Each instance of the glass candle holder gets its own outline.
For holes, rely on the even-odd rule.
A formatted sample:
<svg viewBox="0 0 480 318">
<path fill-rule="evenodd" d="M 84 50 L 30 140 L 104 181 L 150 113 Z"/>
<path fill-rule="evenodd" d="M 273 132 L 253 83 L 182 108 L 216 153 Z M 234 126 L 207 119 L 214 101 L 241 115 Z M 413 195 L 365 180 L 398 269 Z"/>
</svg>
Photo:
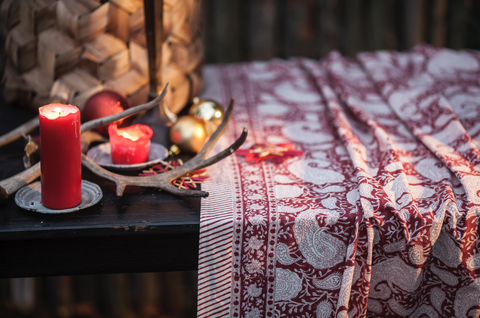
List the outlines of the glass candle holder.
<svg viewBox="0 0 480 318">
<path fill-rule="evenodd" d="M 113 164 L 136 164 L 148 161 L 149 150 L 150 146 L 150 140 L 153 134 L 153 132 L 151 128 L 145 125 L 135 125 L 123 128 L 118 128 L 116 124 L 111 124 L 108 129 L 111 152 L 111 156 Z"/>
</svg>

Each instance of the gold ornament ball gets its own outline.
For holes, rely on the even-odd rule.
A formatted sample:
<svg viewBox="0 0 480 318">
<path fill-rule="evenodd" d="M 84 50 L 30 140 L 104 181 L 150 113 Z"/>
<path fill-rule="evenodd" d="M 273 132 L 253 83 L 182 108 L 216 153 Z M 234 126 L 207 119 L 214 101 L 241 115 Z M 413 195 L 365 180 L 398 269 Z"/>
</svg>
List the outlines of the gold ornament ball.
<svg viewBox="0 0 480 318">
<path fill-rule="evenodd" d="M 217 102 L 213 100 L 201 100 L 197 97 L 193 99 L 193 104 L 190 109 L 189 114 L 195 118 L 199 119 L 204 121 L 206 130 L 207 136 L 210 136 L 217 128 L 221 123 L 224 116 L 224 111 L 221 105 Z"/>
<path fill-rule="evenodd" d="M 196 153 L 200 151 L 204 144 L 207 137 L 204 125 L 202 122 L 196 119 L 192 116 L 181 116 L 170 128 L 170 138 L 171 142 L 177 145 L 182 151 L 187 152 Z"/>
</svg>

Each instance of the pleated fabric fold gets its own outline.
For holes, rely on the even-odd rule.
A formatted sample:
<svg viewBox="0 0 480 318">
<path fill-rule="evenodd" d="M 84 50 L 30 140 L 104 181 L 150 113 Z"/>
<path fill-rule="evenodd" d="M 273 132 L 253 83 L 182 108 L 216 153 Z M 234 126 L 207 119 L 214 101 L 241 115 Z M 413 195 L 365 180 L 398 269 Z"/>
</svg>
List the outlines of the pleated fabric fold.
<svg viewBox="0 0 480 318">
<path fill-rule="evenodd" d="M 208 89 L 203 96 L 218 100 L 225 105 L 232 96 L 237 99 L 232 123 L 216 149 L 229 144 L 244 126 L 250 130 L 245 149 L 256 143 L 270 144 L 291 143 L 304 152 L 303 156 L 288 158 L 279 163 L 264 162 L 250 163 L 235 155 L 209 169 L 210 178 L 202 187 L 212 194 L 202 201 L 200 239 L 198 317 L 421 317 L 467 317 L 477 313 L 480 303 L 480 248 L 478 215 L 480 206 L 480 119 L 480 53 L 419 46 L 407 52 L 384 52 L 362 53 L 356 60 L 348 59 L 335 52 L 320 61 L 298 58 L 287 61 L 279 60 L 206 67 L 205 74 Z"/>
</svg>

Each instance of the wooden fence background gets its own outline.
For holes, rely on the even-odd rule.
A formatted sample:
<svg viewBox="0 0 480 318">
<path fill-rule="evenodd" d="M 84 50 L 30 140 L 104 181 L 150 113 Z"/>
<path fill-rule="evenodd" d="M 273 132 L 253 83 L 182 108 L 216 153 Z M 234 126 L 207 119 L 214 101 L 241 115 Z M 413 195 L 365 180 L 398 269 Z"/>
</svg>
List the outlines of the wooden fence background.
<svg viewBox="0 0 480 318">
<path fill-rule="evenodd" d="M 480 1 L 476 0 L 203 0 L 204 39 L 207 63 L 226 63 L 253 60 L 267 60 L 275 57 L 286 58 L 293 56 L 302 56 L 319 59 L 335 49 L 352 58 L 360 51 L 384 50 L 403 50 L 408 49 L 419 43 L 428 43 L 439 47 L 480 49 Z"/>
<path fill-rule="evenodd" d="M 358 52 L 384 49 L 393 50 L 406 50 L 419 43 L 429 43 L 435 46 L 457 49 L 467 48 L 480 50 L 480 0 L 202 0 L 203 30 L 206 63 L 222 63 L 302 56 L 319 59 L 335 49 L 347 56 L 354 57 Z M 195 317 L 196 303 L 196 272 L 172 273 L 125 274 L 17 279 L 0 279 L 0 317 L 34 317 L 39 318 L 62 317 L 87 317 L 91 318 L 118 317 L 126 318 L 141 317 Z"/>
<path fill-rule="evenodd" d="M 30 278 L 0 279 L 0 317 L 5 318 L 131 318 L 165 318 L 196 317 L 197 271 L 185 272 L 151 273 L 67 276 Z"/>
</svg>

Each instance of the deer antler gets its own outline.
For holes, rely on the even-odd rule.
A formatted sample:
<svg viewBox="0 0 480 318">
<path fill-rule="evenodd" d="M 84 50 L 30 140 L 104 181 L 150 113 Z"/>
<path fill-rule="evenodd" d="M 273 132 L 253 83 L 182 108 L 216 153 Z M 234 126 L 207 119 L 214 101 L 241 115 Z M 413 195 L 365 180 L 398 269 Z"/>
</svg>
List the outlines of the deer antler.
<svg viewBox="0 0 480 318">
<path fill-rule="evenodd" d="M 22 187 L 28 184 L 36 179 L 40 176 L 40 161 L 31 167 L 9 178 L 0 181 L 0 199 L 5 199 L 11 194 L 15 192 Z"/>
<path fill-rule="evenodd" d="M 27 134 L 39 126 L 39 118 L 38 116 L 34 118 L 25 123 L 11 131 L 1 136 L 0 137 L 0 147 L 1 147 L 18 139 L 24 134 Z"/>
<path fill-rule="evenodd" d="M 122 112 L 90 121 L 81 125 L 81 133 L 97 127 L 104 125 L 149 109 L 158 104 L 165 96 L 169 83 L 167 83 L 161 94 L 151 101 L 141 105 L 130 108 Z M 12 177 L 0 181 L 0 199 L 4 199 L 22 187 L 28 184 L 40 176 L 40 163 L 38 163 L 33 166 Z M 8 135 L 18 130 L 18 132 L 20 127 L 5 135 L 4 136 Z M 18 133 L 19 137 L 22 133 Z M 20 130 L 23 132 L 26 130 Z"/>
<path fill-rule="evenodd" d="M 149 102 L 130 108 L 119 113 L 100 118 L 86 122 L 81 125 L 81 131 L 82 133 L 89 130 L 111 123 L 120 119 L 125 118 L 138 113 L 149 109 L 155 106 L 163 99 L 166 94 L 169 85 L 168 81 L 162 92 L 154 99 Z"/>
<path fill-rule="evenodd" d="M 234 153 L 245 141 L 248 133 L 246 127 L 238 139 L 229 147 L 208 159 L 204 159 L 215 143 L 224 132 L 231 117 L 233 111 L 234 99 L 232 99 L 223 119 L 223 121 L 198 154 L 183 165 L 169 171 L 159 174 L 151 176 L 125 176 L 114 173 L 100 167 L 96 163 L 86 156 L 82 154 L 82 164 L 88 168 L 94 173 L 115 183 L 117 196 L 122 196 L 126 186 L 155 187 L 169 192 L 173 194 L 183 196 L 204 197 L 208 197 L 208 192 L 184 189 L 180 189 L 172 185 L 171 181 L 185 174 L 211 165 Z"/>
</svg>

